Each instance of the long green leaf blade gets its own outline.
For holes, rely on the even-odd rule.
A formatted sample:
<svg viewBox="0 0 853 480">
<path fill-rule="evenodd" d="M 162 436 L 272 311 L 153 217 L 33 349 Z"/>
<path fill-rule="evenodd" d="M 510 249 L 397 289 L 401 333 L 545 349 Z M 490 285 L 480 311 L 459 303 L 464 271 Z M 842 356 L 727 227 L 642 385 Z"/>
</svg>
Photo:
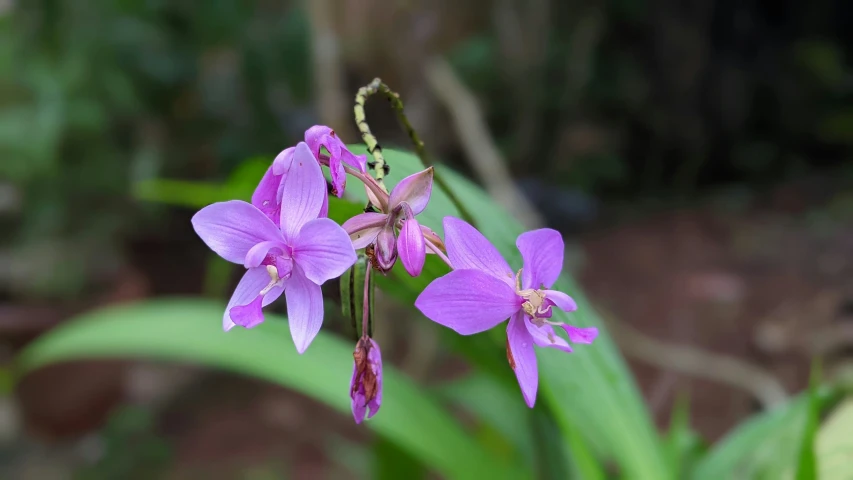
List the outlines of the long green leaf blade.
<svg viewBox="0 0 853 480">
<path fill-rule="evenodd" d="M 84 314 L 41 338 L 24 351 L 18 359 L 18 367 L 25 372 L 50 363 L 82 358 L 125 357 L 143 357 L 199 363 L 258 377 L 292 388 L 319 400 L 348 415 L 350 411 L 348 392 L 352 361 L 352 345 L 321 332 L 304 355 L 299 355 L 293 346 L 287 324 L 281 317 L 269 313 L 264 324 L 252 330 L 236 329 L 225 334 L 221 329 L 222 304 L 201 300 L 175 299 L 154 301 L 108 308 Z M 386 363 L 384 370 L 384 401 L 380 414 L 366 422 L 368 426 L 424 464 L 448 478 L 527 478 L 526 473 L 515 466 L 488 454 L 462 430 L 457 421 L 437 406 L 431 397 Z"/>
</svg>

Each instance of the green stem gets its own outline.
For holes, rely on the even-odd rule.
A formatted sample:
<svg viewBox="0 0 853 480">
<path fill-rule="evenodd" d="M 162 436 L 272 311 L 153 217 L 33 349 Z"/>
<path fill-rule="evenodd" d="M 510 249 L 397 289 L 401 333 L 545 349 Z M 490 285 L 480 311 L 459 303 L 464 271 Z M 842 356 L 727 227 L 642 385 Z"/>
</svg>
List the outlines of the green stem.
<svg viewBox="0 0 853 480">
<path fill-rule="evenodd" d="M 398 121 L 409 137 L 422 164 L 426 167 L 434 165 L 427 153 L 423 142 L 405 115 L 403 103 L 398 93 L 394 92 L 377 77 L 371 82 L 357 91 L 354 110 L 356 123 L 369 152 L 374 157 L 375 163 L 376 180 L 384 191 L 388 192 L 383 182 L 390 169 L 383 155 L 381 146 L 367 124 L 364 108 L 367 98 L 377 93 L 381 93 L 386 97 L 395 113 Z M 463 219 L 475 226 L 473 217 L 448 185 L 444 178 L 436 168 L 434 172 L 434 181 L 454 205 Z"/>
</svg>

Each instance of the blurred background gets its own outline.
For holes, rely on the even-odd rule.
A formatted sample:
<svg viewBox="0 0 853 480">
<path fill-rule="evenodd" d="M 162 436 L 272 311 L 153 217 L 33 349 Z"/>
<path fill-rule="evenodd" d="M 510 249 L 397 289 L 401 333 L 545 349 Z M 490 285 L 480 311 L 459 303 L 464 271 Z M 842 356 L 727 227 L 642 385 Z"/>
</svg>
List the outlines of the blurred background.
<svg viewBox="0 0 853 480">
<path fill-rule="evenodd" d="M 569 267 L 606 319 L 659 426 L 666 426 L 679 394 L 691 396 L 690 423 L 707 443 L 718 439 L 780 389 L 792 394 L 807 387 L 811 358 L 823 356 L 825 376 L 844 375 L 853 343 L 853 131 L 852 4 L 838 0 L 799 2 L 632 0 L 308 1 L 0 0 L 0 360 L 0 470 L 3 478 L 342 478 L 371 475 L 365 450 L 374 437 L 346 416 L 291 390 L 214 369 L 138 361 L 84 361 L 42 368 L 14 383 L 12 361 L 23 347 L 76 314 L 106 305 L 168 295 L 225 297 L 240 273 L 215 262 L 189 226 L 193 209 L 142 201 L 135 185 L 158 178 L 225 182 L 300 140 L 307 126 L 326 123 L 349 143 L 359 143 L 351 113 L 355 91 L 377 76 L 402 95 L 408 116 L 433 155 L 478 183 L 525 222 L 559 228 L 570 244 Z M 464 368 L 464 362 L 441 348 L 419 314 L 387 301 L 384 315 L 402 319 L 383 333 L 386 360 L 425 384 Z M 385 100 L 368 101 L 367 118 L 383 146 L 410 147 Z M 428 340 L 414 352 L 396 340 L 417 334 Z M 327 328 L 347 334 L 343 323 L 327 321 Z"/>
</svg>

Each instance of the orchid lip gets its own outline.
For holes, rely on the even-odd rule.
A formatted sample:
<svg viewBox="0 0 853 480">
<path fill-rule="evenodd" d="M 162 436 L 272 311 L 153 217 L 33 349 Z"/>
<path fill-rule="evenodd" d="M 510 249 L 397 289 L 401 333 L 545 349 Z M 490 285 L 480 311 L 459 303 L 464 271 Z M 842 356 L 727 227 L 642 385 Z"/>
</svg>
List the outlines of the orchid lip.
<svg viewBox="0 0 853 480">
<path fill-rule="evenodd" d="M 521 289 L 521 277 L 523 272 L 523 268 L 518 270 L 515 277 L 516 285 L 516 294 L 525 300 L 521 307 L 527 315 L 531 317 L 531 321 L 538 326 L 544 325 L 544 318 L 550 317 L 551 304 L 546 302 L 546 293 L 541 289 Z"/>
</svg>

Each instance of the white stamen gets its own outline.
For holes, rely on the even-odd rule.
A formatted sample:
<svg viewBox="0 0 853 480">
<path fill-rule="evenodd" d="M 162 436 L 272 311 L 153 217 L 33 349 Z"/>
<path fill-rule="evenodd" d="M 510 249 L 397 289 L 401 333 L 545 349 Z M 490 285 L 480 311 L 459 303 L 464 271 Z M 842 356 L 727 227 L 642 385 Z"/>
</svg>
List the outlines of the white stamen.
<svg viewBox="0 0 853 480">
<path fill-rule="evenodd" d="M 277 268 L 271 265 L 267 265 L 266 268 L 269 275 L 271 279 L 270 283 L 263 289 L 258 293 L 261 295 L 265 295 L 282 280 L 279 277 Z"/>
</svg>

